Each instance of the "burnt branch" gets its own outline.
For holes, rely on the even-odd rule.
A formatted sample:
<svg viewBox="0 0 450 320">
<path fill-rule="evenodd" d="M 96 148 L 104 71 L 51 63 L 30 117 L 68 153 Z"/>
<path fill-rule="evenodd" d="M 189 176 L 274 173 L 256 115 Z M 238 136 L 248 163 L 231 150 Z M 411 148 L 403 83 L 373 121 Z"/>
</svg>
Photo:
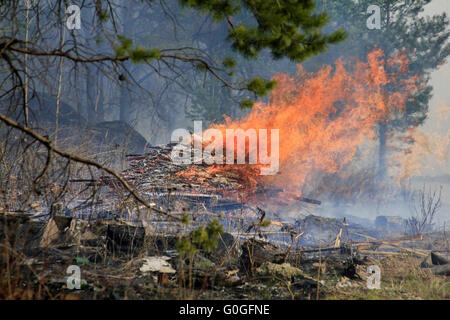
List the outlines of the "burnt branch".
<svg viewBox="0 0 450 320">
<path fill-rule="evenodd" d="M 0 113 L 0 119 L 7 125 L 19 130 L 38 141 L 47 148 L 49 152 L 57 154 L 62 157 L 72 161 L 87 165 L 96 168 L 105 172 L 111 175 L 117 179 L 120 183 L 135 199 L 146 207 L 157 213 L 161 214 L 173 219 L 181 221 L 181 219 L 170 214 L 164 211 L 154 208 L 154 206 L 140 196 L 136 190 L 123 178 L 117 173 L 113 170 L 95 161 L 78 156 L 64 151 L 57 148 L 53 146 L 48 138 L 42 136 L 33 130 L 7 117 Z"/>
<path fill-rule="evenodd" d="M 422 189 L 417 191 L 411 200 L 412 202 L 412 210 L 414 213 L 414 215 L 408 219 L 407 223 L 409 228 L 412 235 L 416 235 L 421 234 L 428 228 L 432 226 L 435 217 L 441 206 L 442 185 L 439 188 L 439 190 L 429 188 L 427 192 L 425 184 Z"/>
</svg>

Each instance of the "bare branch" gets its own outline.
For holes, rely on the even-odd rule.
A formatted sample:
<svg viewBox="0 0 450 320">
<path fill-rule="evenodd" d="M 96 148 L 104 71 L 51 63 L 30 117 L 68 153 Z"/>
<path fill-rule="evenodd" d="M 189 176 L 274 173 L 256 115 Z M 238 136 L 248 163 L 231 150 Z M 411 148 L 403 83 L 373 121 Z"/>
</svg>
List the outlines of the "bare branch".
<svg viewBox="0 0 450 320">
<path fill-rule="evenodd" d="M 140 196 L 134 188 L 130 186 L 128 182 L 117 173 L 113 170 L 95 161 L 88 159 L 83 158 L 78 156 L 61 150 L 56 148 L 52 145 L 50 140 L 42 136 L 31 129 L 7 117 L 0 113 L 0 118 L 4 123 L 21 131 L 32 137 L 48 148 L 48 150 L 65 158 L 73 161 L 91 166 L 106 172 L 111 175 L 115 177 L 121 184 L 135 199 L 146 207 L 158 213 L 174 219 L 180 221 L 181 219 L 166 212 L 158 209 L 154 208 L 154 206 Z"/>
</svg>

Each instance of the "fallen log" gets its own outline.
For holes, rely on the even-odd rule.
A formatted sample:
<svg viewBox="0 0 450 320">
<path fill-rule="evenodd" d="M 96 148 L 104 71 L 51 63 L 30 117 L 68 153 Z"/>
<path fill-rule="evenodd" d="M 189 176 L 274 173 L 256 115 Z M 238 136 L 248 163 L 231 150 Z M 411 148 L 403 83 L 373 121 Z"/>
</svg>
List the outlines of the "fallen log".
<svg viewBox="0 0 450 320">
<path fill-rule="evenodd" d="M 304 197 L 295 197 L 296 200 L 308 203 L 319 205 L 321 205 L 321 201 L 308 198 Z"/>
<path fill-rule="evenodd" d="M 347 247 L 333 247 L 317 248 L 313 249 L 301 250 L 302 253 L 311 253 L 320 252 L 337 251 L 335 252 L 341 251 Z"/>
</svg>

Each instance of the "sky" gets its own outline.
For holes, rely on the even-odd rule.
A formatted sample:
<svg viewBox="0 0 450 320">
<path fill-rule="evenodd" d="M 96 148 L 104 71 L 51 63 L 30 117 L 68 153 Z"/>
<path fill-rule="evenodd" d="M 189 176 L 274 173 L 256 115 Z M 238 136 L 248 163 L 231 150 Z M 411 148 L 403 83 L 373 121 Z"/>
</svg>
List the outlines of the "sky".
<svg viewBox="0 0 450 320">
<path fill-rule="evenodd" d="M 449 152 L 450 126 L 450 58 L 447 58 L 447 63 L 443 65 L 437 70 L 432 73 L 431 80 L 431 84 L 433 87 L 433 96 L 430 102 L 430 108 L 429 117 L 423 126 L 424 131 L 434 137 L 439 136 L 443 137 L 442 146 L 443 150 L 440 150 L 439 155 L 432 154 L 425 160 L 426 165 L 423 171 L 423 175 L 429 175 L 434 176 L 446 174 L 450 174 L 450 159 Z M 431 15 L 446 12 L 450 17 L 450 0 L 433 0 L 425 9 L 424 15 Z M 436 148 L 431 148 L 434 152 Z"/>
</svg>

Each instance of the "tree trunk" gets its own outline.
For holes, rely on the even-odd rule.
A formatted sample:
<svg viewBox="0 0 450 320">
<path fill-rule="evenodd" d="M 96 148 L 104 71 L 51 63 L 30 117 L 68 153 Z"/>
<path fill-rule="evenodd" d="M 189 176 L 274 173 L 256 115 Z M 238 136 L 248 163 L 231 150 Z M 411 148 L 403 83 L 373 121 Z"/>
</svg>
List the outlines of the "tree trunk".
<svg viewBox="0 0 450 320">
<path fill-rule="evenodd" d="M 87 106 L 86 104 L 87 112 L 87 118 L 88 122 L 90 122 L 95 123 L 97 119 L 95 110 L 96 104 L 96 96 L 97 98 L 96 91 L 96 87 L 97 88 L 94 74 L 93 74 L 91 69 L 88 69 L 88 72 L 86 80 L 86 88 Z"/>
<path fill-rule="evenodd" d="M 100 122 L 104 121 L 104 116 L 103 95 L 103 81 L 104 77 L 102 73 L 98 69 L 97 74 L 97 89 L 96 110 L 96 118 L 97 122 Z"/>
<path fill-rule="evenodd" d="M 122 81 L 120 89 L 120 120 L 129 123 L 131 120 L 132 109 L 131 108 L 131 98 L 130 89 L 127 84 L 127 80 Z M 130 12 L 131 11 L 129 7 L 125 6 L 122 11 L 123 30 L 123 34 L 126 38 L 130 36 L 130 32 L 133 27 Z M 124 66 L 129 67 L 129 63 L 124 61 Z"/>
<path fill-rule="evenodd" d="M 378 158 L 379 176 L 382 180 L 386 177 L 387 171 L 386 165 L 387 133 L 387 123 L 383 122 L 379 124 L 379 149 Z"/>
<path fill-rule="evenodd" d="M 379 176 L 381 180 L 385 179 L 387 175 L 386 159 L 387 147 L 387 139 L 388 125 L 386 121 L 384 121 L 379 123 L 379 154 L 378 156 Z M 388 33 L 390 28 L 390 0 L 386 1 L 386 21 L 385 32 Z M 383 99 L 386 106 L 388 102 L 387 92 L 385 87 L 384 90 Z M 386 57 L 384 60 L 384 70 L 387 70 L 386 61 Z M 384 53 L 387 54 L 387 52 Z"/>
<path fill-rule="evenodd" d="M 131 100 L 130 102 L 131 96 L 129 90 L 124 84 L 120 89 L 120 120 L 128 123 L 130 121 L 131 105 Z"/>
</svg>

